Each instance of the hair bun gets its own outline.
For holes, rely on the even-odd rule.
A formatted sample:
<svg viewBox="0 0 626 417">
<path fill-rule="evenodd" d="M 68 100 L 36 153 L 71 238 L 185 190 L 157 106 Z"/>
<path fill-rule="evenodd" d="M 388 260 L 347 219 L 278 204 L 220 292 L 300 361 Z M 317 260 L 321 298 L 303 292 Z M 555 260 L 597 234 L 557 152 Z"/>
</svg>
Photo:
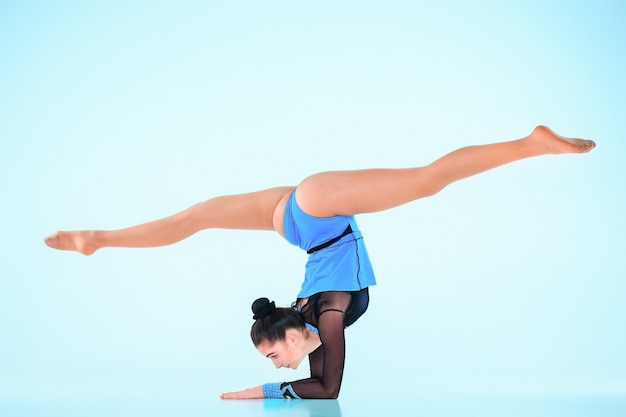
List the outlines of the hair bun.
<svg viewBox="0 0 626 417">
<path fill-rule="evenodd" d="M 260 298 L 255 300 L 252 306 L 252 310 L 254 314 L 253 319 L 256 320 L 265 318 L 275 310 L 276 310 L 276 306 L 274 301 L 270 302 L 269 298 Z"/>
</svg>

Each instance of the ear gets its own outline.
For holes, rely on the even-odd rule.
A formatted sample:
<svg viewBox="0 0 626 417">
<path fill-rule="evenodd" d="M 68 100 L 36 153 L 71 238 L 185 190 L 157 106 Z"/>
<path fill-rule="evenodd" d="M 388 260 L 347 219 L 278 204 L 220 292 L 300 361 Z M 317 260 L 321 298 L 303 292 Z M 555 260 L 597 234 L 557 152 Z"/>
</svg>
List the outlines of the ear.
<svg viewBox="0 0 626 417">
<path fill-rule="evenodd" d="M 290 328 L 292 329 L 287 329 L 285 333 L 285 338 L 286 342 L 295 346 L 297 346 L 302 336 L 300 331 L 296 329 Z"/>
</svg>

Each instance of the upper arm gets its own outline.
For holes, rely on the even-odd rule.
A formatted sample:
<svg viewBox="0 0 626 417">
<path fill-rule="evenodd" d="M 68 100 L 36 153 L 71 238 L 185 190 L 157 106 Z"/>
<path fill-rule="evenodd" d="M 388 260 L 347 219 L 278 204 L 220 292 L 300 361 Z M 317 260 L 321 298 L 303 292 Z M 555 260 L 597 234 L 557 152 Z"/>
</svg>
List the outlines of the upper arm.
<svg viewBox="0 0 626 417">
<path fill-rule="evenodd" d="M 323 349 L 320 355 L 322 364 L 317 363 L 310 371 L 318 373 L 321 371 L 321 378 L 324 390 L 334 397 L 338 395 L 342 380 L 345 362 L 345 340 L 344 327 L 345 315 L 350 305 L 351 299 L 351 295 L 346 292 L 330 292 L 321 294 L 317 306 L 318 328 Z"/>
<path fill-rule="evenodd" d="M 320 316 L 319 323 L 320 336 L 323 348 L 321 353 L 322 359 L 321 369 L 322 373 L 321 381 L 324 391 L 329 394 L 329 398 L 336 398 L 339 392 L 343 375 L 345 360 L 345 343 L 343 322 L 344 314 L 336 311 L 328 311 Z"/>
<path fill-rule="evenodd" d="M 293 382 L 292 386 L 298 395 L 304 398 L 337 398 L 340 389 L 343 376 L 345 357 L 344 320 L 350 304 L 351 294 L 344 292 L 321 293 L 315 301 L 315 323 L 322 343 L 320 347 L 309 355 L 309 360 L 311 372 L 311 378 Z"/>
</svg>

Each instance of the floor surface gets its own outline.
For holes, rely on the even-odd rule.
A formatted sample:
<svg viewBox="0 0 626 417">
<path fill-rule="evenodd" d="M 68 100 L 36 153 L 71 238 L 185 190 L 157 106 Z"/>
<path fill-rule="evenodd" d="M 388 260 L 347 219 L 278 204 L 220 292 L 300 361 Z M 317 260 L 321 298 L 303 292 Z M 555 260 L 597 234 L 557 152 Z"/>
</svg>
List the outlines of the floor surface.
<svg viewBox="0 0 626 417">
<path fill-rule="evenodd" d="M 626 415 L 626 396 L 595 395 L 591 396 L 505 396 L 487 395 L 473 396 L 467 395 L 399 397 L 395 398 L 376 398 L 366 395 L 361 398 L 342 398 L 338 400 L 273 400 L 227 401 L 211 398 L 176 398 L 150 397 L 121 399 L 75 398 L 63 398 L 41 401 L 34 399 L 11 400 L 6 398 L 0 402 L 0 415 L 4 417 L 39 416 L 51 417 L 56 416 L 113 416 L 117 417 L 132 416 L 202 416 L 239 417 L 246 416 L 291 417 L 412 416 L 469 416 L 538 417 L 617 416 Z"/>
</svg>

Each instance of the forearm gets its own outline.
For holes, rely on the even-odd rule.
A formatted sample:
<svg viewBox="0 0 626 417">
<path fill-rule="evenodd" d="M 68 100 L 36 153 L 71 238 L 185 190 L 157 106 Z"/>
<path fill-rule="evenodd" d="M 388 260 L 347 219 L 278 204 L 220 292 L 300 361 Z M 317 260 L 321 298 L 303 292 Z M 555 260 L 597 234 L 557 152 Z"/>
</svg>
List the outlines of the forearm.
<svg viewBox="0 0 626 417">
<path fill-rule="evenodd" d="M 264 398 L 274 398 L 313 399 L 336 399 L 339 393 L 340 383 L 329 383 L 317 378 L 313 377 L 291 382 L 273 383 L 268 383 L 263 385 Z"/>
<path fill-rule="evenodd" d="M 335 387 L 325 386 L 318 378 L 309 378 L 297 381 L 278 383 L 269 383 L 240 391 L 224 393 L 220 395 L 220 399 L 261 399 L 265 398 L 272 399 L 337 399 L 340 387 Z"/>
</svg>

